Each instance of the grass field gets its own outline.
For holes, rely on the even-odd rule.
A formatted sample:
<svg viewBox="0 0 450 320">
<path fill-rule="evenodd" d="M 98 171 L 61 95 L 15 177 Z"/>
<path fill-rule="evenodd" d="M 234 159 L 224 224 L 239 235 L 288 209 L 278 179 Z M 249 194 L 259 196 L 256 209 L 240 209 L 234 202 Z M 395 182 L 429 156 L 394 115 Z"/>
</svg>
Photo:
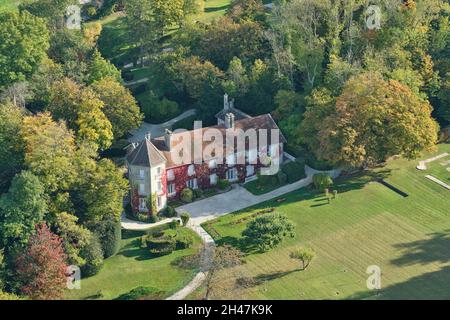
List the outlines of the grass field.
<svg viewBox="0 0 450 320">
<path fill-rule="evenodd" d="M 448 184 L 450 184 L 450 172 L 446 169 L 450 167 L 450 154 L 449 156 L 442 158 L 427 164 L 427 170 L 423 171 L 424 173 L 429 174 L 435 177 Z"/>
<path fill-rule="evenodd" d="M 0 11 L 7 10 L 11 10 L 17 7 L 21 2 L 21 0 L 0 0 Z"/>
<path fill-rule="evenodd" d="M 183 228 L 181 232 L 185 232 L 191 234 L 195 237 L 195 242 L 192 248 L 183 250 L 178 250 L 169 255 L 159 257 L 155 257 L 150 254 L 147 249 L 140 248 L 140 244 L 139 237 L 144 233 L 140 232 L 135 232 L 125 231 L 123 235 L 122 246 L 118 254 L 105 260 L 105 263 L 101 271 L 94 276 L 81 281 L 81 290 L 74 290 L 67 292 L 66 299 L 90 299 L 100 292 L 103 293 L 101 299 L 113 299 L 139 286 L 147 286 L 154 287 L 165 292 L 167 296 L 175 292 L 192 280 L 196 270 L 187 270 L 171 265 L 172 261 L 179 257 L 197 253 L 200 247 L 200 238 L 190 230 Z"/>
<path fill-rule="evenodd" d="M 389 162 L 388 166 L 375 172 L 377 177 L 384 176 L 389 183 L 410 195 L 405 198 L 377 182 L 372 182 L 374 173 L 336 182 L 335 188 L 340 191 L 337 198 L 328 205 L 323 196 L 305 188 L 288 195 L 284 203 L 270 202 L 221 218 L 212 224 L 219 244 L 228 243 L 245 249 L 241 236 L 247 222 L 236 224 L 232 222 L 265 207 L 275 207 L 278 212 L 286 214 L 296 225 L 296 238 L 288 240 L 279 247 L 264 254 L 249 252 L 244 265 L 226 273 L 222 284 L 227 289 L 218 293 L 218 298 L 295 299 L 439 299 L 450 298 L 450 192 L 425 178 L 425 173 L 414 169 L 418 162 L 400 159 Z M 311 246 L 316 252 L 316 257 L 306 271 L 298 271 L 298 264 L 289 258 L 289 254 L 296 246 Z M 378 292 L 370 291 L 366 288 L 367 268 L 372 265 L 380 266 L 382 274 L 382 290 Z M 235 284 L 236 277 L 251 277 L 262 282 L 253 287 L 236 289 Z M 450 144 L 440 145 L 437 154 L 450 151 Z M 432 155 L 424 155 L 425 159 Z"/>
</svg>

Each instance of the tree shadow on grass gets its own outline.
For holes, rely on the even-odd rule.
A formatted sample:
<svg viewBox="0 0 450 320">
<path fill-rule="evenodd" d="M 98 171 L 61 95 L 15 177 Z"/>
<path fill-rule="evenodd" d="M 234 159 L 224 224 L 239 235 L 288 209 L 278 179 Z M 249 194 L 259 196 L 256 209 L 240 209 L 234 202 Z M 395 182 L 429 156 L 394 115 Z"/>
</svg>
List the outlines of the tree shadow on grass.
<svg viewBox="0 0 450 320">
<path fill-rule="evenodd" d="M 405 265 L 424 264 L 435 262 L 445 263 L 450 261 L 450 230 L 445 230 L 447 231 L 430 234 L 428 235 L 429 239 L 420 240 L 408 243 L 403 243 L 394 245 L 395 248 L 407 251 L 402 257 L 395 259 L 391 261 L 393 264 L 401 266 Z"/>
<path fill-rule="evenodd" d="M 278 271 L 270 273 L 265 274 L 261 274 L 254 277 L 256 281 L 261 282 L 270 281 L 285 277 L 286 276 L 295 272 L 301 271 L 301 269 L 293 269 L 295 270 L 283 271 Z"/>
<path fill-rule="evenodd" d="M 450 266 L 443 266 L 440 270 L 426 273 L 413 277 L 403 282 L 391 285 L 376 292 L 372 291 L 367 291 L 358 293 L 350 297 L 350 299 L 450 299 Z M 429 239 L 415 241 L 408 243 L 400 243 L 393 246 L 406 251 L 402 257 L 394 259 L 390 262 L 398 266 L 425 265 L 432 263 L 446 263 L 450 262 L 450 230 L 431 234 Z"/>
</svg>

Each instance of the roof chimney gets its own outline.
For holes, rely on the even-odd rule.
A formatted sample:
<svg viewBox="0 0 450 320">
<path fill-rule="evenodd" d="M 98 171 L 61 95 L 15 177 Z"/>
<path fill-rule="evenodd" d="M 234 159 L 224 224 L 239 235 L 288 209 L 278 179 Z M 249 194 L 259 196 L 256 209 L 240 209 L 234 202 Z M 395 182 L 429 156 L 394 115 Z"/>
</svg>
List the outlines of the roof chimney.
<svg viewBox="0 0 450 320">
<path fill-rule="evenodd" d="M 225 116 L 225 128 L 228 129 L 234 129 L 235 123 L 235 117 L 233 113 L 227 113 Z"/>
<path fill-rule="evenodd" d="M 230 106 L 229 103 L 229 97 L 227 93 L 225 93 L 224 96 L 224 110 L 228 110 Z"/>
<path fill-rule="evenodd" d="M 172 131 L 168 130 L 170 129 L 165 129 L 165 137 L 164 135 L 165 143 L 166 145 L 170 152 L 171 149 L 172 139 Z"/>
</svg>

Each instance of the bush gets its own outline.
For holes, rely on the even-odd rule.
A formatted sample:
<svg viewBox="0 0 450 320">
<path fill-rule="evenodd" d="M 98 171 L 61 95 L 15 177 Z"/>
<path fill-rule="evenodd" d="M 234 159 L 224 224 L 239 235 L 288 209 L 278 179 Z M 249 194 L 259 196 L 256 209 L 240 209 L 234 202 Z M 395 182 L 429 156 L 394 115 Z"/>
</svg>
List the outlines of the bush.
<svg viewBox="0 0 450 320">
<path fill-rule="evenodd" d="M 173 206 L 168 206 L 165 213 L 165 216 L 169 218 L 175 217 L 177 216 L 177 212 L 176 212 L 175 208 L 171 207 Z"/>
<path fill-rule="evenodd" d="M 104 254 L 104 259 L 114 255 L 118 252 L 120 248 L 121 234 L 121 226 L 120 222 L 113 217 L 109 216 L 95 224 L 93 230 L 98 237 Z"/>
<path fill-rule="evenodd" d="M 159 217 L 156 215 L 149 215 L 145 213 L 137 213 L 136 216 L 135 216 L 138 221 L 148 223 L 155 223 L 159 221 Z"/>
<path fill-rule="evenodd" d="M 278 179 L 277 175 L 264 175 L 258 174 L 258 181 L 260 185 L 266 186 L 277 185 L 278 183 Z"/>
<path fill-rule="evenodd" d="M 204 190 L 199 189 L 195 189 L 194 191 L 194 195 L 196 199 L 198 198 L 202 198 L 204 194 L 203 191 Z"/>
<path fill-rule="evenodd" d="M 180 217 L 182 221 L 183 226 L 186 226 L 190 218 L 190 214 L 188 212 L 184 212 L 180 214 Z"/>
<path fill-rule="evenodd" d="M 225 190 L 230 187 L 230 182 L 227 180 L 223 179 L 219 179 L 217 183 L 217 187 L 221 190 Z"/>
<path fill-rule="evenodd" d="M 186 203 L 191 203 L 193 200 L 194 195 L 193 191 L 189 188 L 186 188 L 182 190 L 180 197 L 181 200 Z"/>
<path fill-rule="evenodd" d="M 293 162 L 289 162 L 283 165 L 281 169 L 284 174 L 286 174 L 288 183 L 292 183 L 302 179 L 306 177 L 305 168 L 305 164 L 302 160 L 298 160 Z"/>
<path fill-rule="evenodd" d="M 132 81 L 134 79 L 134 75 L 130 72 L 128 71 L 124 71 L 126 72 L 122 72 L 122 77 L 124 81 Z"/>
<path fill-rule="evenodd" d="M 322 191 L 323 191 L 329 187 L 333 184 L 333 181 L 331 177 L 328 173 L 318 173 L 313 176 L 313 183 L 316 189 Z"/>
<path fill-rule="evenodd" d="M 306 160 L 306 164 L 310 167 L 317 170 L 321 170 L 323 171 L 328 170 L 332 170 L 333 168 L 334 167 L 325 161 L 322 161 L 315 158 L 315 156 L 311 153 L 307 153 Z"/>
<path fill-rule="evenodd" d="M 181 249 L 185 249 L 189 248 L 193 245 L 194 241 L 192 237 L 193 236 L 177 236 L 176 239 L 176 248 L 177 250 Z"/>
<path fill-rule="evenodd" d="M 179 221 L 178 220 L 174 220 L 168 223 L 168 228 L 174 230 L 176 230 L 177 229 L 179 225 Z"/>
<path fill-rule="evenodd" d="M 116 300 L 158 300 L 162 299 L 165 295 L 165 292 L 153 287 L 145 287 L 141 286 L 136 288 L 125 294 L 119 296 Z"/>
<path fill-rule="evenodd" d="M 186 256 L 178 257 L 171 262 L 171 265 L 176 266 L 183 269 L 194 269 L 199 267 L 201 258 L 200 254 L 196 253 L 196 254 Z"/>
<path fill-rule="evenodd" d="M 147 86 L 144 82 L 144 84 L 141 84 L 133 88 L 131 88 L 131 92 L 132 92 L 134 96 L 141 94 L 145 92 L 146 92 L 147 88 Z"/>
<path fill-rule="evenodd" d="M 277 178 L 279 183 L 283 185 L 287 183 L 288 182 L 288 178 L 287 174 L 281 171 L 280 170 L 277 174 Z"/>
<path fill-rule="evenodd" d="M 81 268 L 82 274 L 84 276 L 92 276 L 98 273 L 102 267 L 104 261 L 103 256 L 104 256 L 100 242 L 97 236 L 93 235 L 90 241 L 86 246 L 81 249 L 80 255 L 86 260 L 86 264 Z"/>
<path fill-rule="evenodd" d="M 163 238 L 159 238 L 147 239 L 146 243 L 152 254 L 165 255 L 170 254 L 174 251 L 176 250 L 176 241 L 174 238 L 170 237 L 161 237 Z"/>
</svg>

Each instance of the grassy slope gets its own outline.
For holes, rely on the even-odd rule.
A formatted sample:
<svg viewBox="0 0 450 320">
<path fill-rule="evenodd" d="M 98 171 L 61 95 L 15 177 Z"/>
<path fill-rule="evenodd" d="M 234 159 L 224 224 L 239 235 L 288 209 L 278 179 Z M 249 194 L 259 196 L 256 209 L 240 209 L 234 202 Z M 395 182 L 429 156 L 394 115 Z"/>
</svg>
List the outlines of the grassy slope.
<svg viewBox="0 0 450 320">
<path fill-rule="evenodd" d="M 427 164 L 427 169 L 428 167 L 427 174 L 428 174 L 432 175 L 444 182 L 448 184 L 450 184 L 450 172 L 446 169 L 450 167 L 450 163 L 443 165 L 440 163 L 445 163 L 449 161 L 450 161 L 450 156 L 447 156 L 431 163 Z"/>
<path fill-rule="evenodd" d="M 0 0 L 0 11 L 7 10 L 11 10 L 15 8 L 19 5 L 21 1 L 19 0 Z"/>
<path fill-rule="evenodd" d="M 103 294 L 103 299 L 113 299 L 139 286 L 149 286 L 154 287 L 166 292 L 169 295 L 186 285 L 193 277 L 195 270 L 185 270 L 175 267 L 170 264 L 175 258 L 195 253 L 199 248 L 200 242 L 200 238 L 188 229 L 183 229 L 182 232 L 187 232 L 195 236 L 195 243 L 193 247 L 189 249 L 181 250 L 176 251 L 170 255 L 159 257 L 152 257 L 148 250 L 139 248 L 139 237 L 143 234 L 140 232 L 125 232 L 122 242 L 122 248 L 116 256 L 107 259 L 100 273 L 92 277 L 82 280 L 81 286 L 82 290 L 73 290 L 67 293 L 66 299 L 85 299 L 96 294 L 101 290 Z"/>
<path fill-rule="evenodd" d="M 450 298 L 450 195 L 449 191 L 425 179 L 425 173 L 416 170 L 417 161 L 394 160 L 382 171 L 389 176 L 386 180 L 409 194 L 409 198 L 403 198 L 385 187 L 377 183 L 365 184 L 365 178 L 354 179 L 339 186 L 340 193 L 330 206 L 319 196 L 306 190 L 297 191 L 288 196 L 286 202 L 281 204 L 274 202 L 264 204 L 241 213 L 247 215 L 261 207 L 274 206 L 296 223 L 297 238 L 286 241 L 281 247 L 264 254 L 252 254 L 247 257 L 248 263 L 237 270 L 242 275 L 257 277 L 266 281 L 262 285 L 237 292 L 229 291 L 230 296 L 224 293 L 221 297 L 238 297 L 265 299 L 331 299 L 354 298 Z M 229 225 L 230 221 L 238 219 L 240 213 L 221 218 L 213 227 L 223 236 L 218 242 L 228 242 L 236 244 L 245 225 Z M 296 271 L 298 265 L 289 258 L 290 250 L 299 245 L 312 246 L 318 255 L 306 272 Z M 371 265 L 379 265 L 382 270 L 382 294 L 377 296 L 366 289 L 366 268 Z M 450 144 L 439 146 L 441 152 L 450 151 Z"/>
</svg>

